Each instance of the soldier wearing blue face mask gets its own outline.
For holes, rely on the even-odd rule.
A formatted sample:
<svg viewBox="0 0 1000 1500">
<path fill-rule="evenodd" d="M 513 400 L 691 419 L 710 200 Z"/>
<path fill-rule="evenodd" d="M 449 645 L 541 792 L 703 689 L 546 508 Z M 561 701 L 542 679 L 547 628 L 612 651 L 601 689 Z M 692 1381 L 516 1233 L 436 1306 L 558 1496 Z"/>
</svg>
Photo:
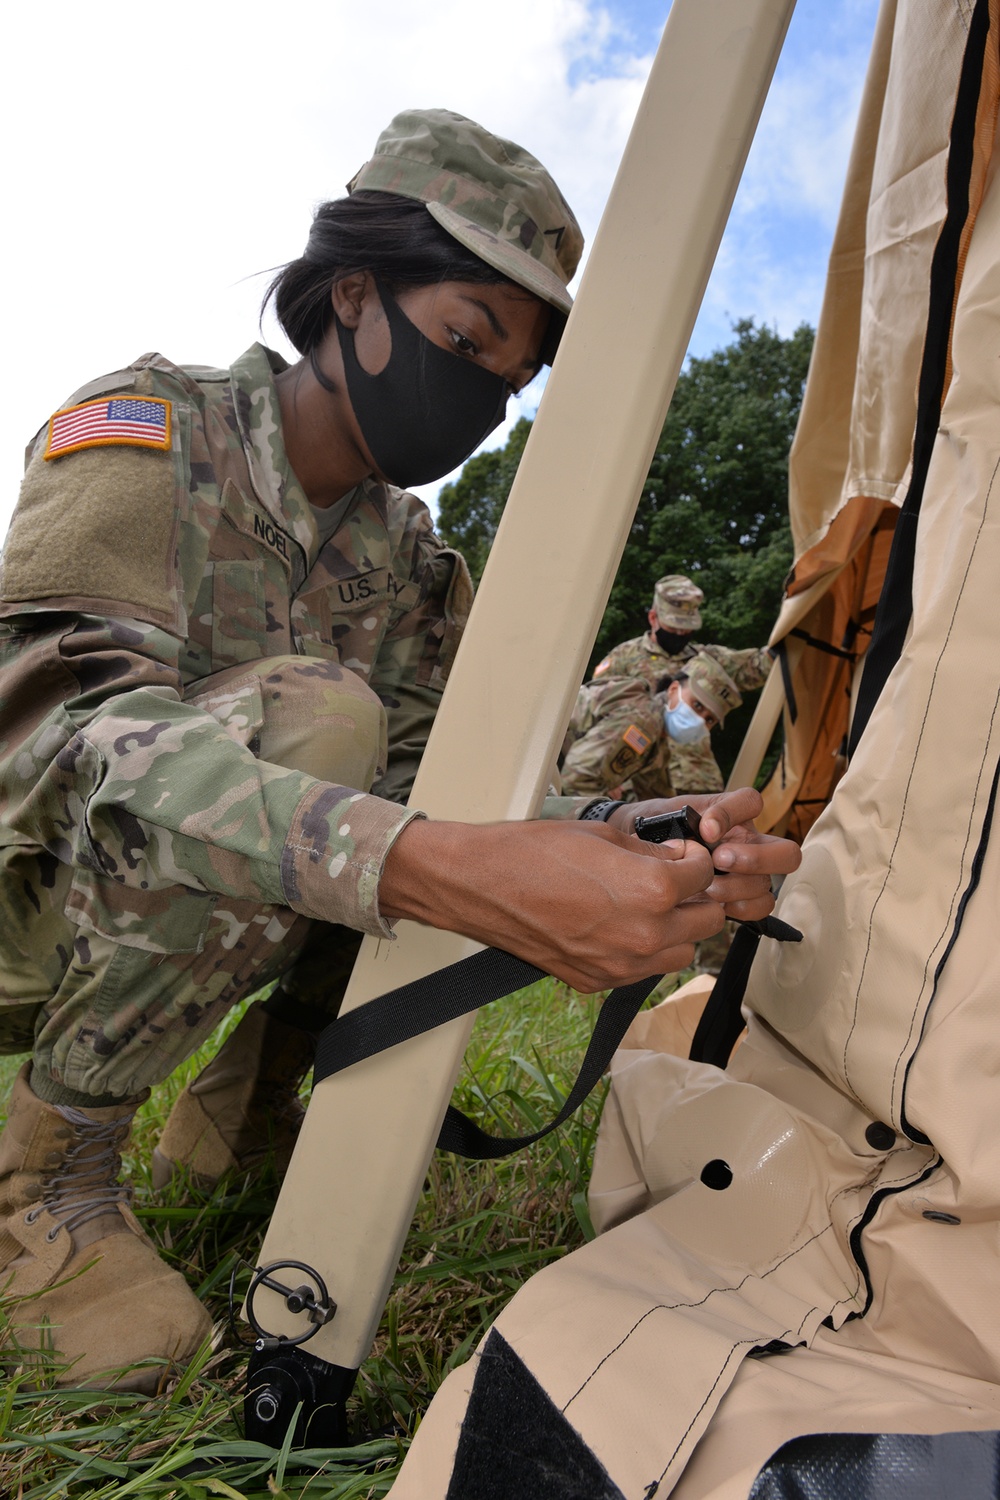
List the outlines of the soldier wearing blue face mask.
<svg viewBox="0 0 1000 1500">
<path fill-rule="evenodd" d="M 743 693 L 761 688 L 774 661 L 768 648 L 737 649 L 717 644 L 705 644 L 695 638 L 702 626 L 703 591 L 687 576 L 672 574 L 657 580 L 648 616 L 649 630 L 642 636 L 619 644 L 594 668 L 594 682 L 606 682 L 618 677 L 644 681 L 652 692 L 658 691 L 666 679 L 687 675 L 696 657 L 711 658 Z M 657 780 L 655 766 L 644 774 L 645 795 L 670 795 L 666 791 L 648 789 L 671 786 L 685 792 L 720 792 L 724 783 L 719 767 L 704 745 L 697 752 L 691 749 L 702 737 L 686 713 L 672 721 L 669 754 L 665 749 L 663 771 Z"/>
<path fill-rule="evenodd" d="M 567 752 L 562 769 L 562 786 L 565 793 L 601 792 L 626 800 L 644 800 L 650 784 L 671 788 L 664 795 L 684 795 L 704 790 L 702 782 L 718 775 L 710 743 L 710 729 L 722 725 L 727 714 L 743 702 L 736 684 L 712 656 L 698 652 L 685 663 L 685 671 L 659 683 L 653 692 L 643 678 L 615 678 L 596 681 L 582 689 L 569 731 L 576 738 Z M 686 779 L 671 779 L 673 765 L 682 765 Z M 673 756 L 676 746 L 683 746 L 683 759 Z"/>
</svg>

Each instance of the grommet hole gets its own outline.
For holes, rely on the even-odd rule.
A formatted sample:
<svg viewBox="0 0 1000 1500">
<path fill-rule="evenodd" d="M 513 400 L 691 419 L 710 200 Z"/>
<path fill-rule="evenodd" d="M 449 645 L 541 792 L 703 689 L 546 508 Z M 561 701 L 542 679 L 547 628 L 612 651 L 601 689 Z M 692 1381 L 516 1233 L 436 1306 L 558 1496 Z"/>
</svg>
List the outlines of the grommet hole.
<svg viewBox="0 0 1000 1500">
<path fill-rule="evenodd" d="M 729 1187 L 733 1180 L 733 1172 L 729 1165 L 722 1159 L 713 1159 L 704 1166 L 700 1175 L 700 1181 L 707 1187 L 715 1191 L 722 1191 Z"/>
<path fill-rule="evenodd" d="M 961 1219 L 957 1216 L 942 1211 L 925 1210 L 923 1214 L 924 1219 L 929 1221 L 951 1225 L 961 1225 Z"/>
</svg>

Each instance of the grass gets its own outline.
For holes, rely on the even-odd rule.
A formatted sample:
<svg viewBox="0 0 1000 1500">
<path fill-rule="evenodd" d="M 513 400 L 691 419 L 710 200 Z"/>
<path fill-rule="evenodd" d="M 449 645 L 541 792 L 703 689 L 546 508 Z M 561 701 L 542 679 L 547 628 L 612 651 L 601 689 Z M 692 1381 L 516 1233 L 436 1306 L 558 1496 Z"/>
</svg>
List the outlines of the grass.
<svg viewBox="0 0 1000 1500">
<path fill-rule="evenodd" d="M 182 1271 L 217 1321 L 216 1340 L 182 1377 L 155 1399 L 38 1387 L 15 1373 L 0 1389 L 0 1500 L 53 1500 L 57 1497 L 227 1497 L 232 1500 L 374 1500 L 387 1494 L 421 1414 L 446 1373 L 468 1356 L 491 1321 L 530 1274 L 592 1236 L 585 1197 L 602 1097 L 593 1094 L 570 1122 L 531 1150 L 499 1163 L 475 1163 L 436 1152 L 373 1352 L 361 1370 L 353 1399 L 352 1423 L 359 1433 L 393 1433 L 345 1451 L 290 1453 L 243 1440 L 241 1408 L 245 1358 L 226 1327 L 227 1289 L 234 1261 L 254 1262 L 275 1198 L 265 1182 L 245 1181 L 207 1196 L 176 1187 L 159 1197 L 152 1190 L 149 1166 L 153 1147 L 177 1092 L 197 1073 L 242 1012 L 235 1011 L 208 1045 L 158 1089 L 137 1116 L 128 1168 L 135 1187 L 135 1211 L 167 1260 Z M 574 1076 L 596 1018 L 597 998 L 578 996 L 555 981 L 545 981 L 481 1013 L 454 1101 L 491 1130 L 525 1134 L 555 1113 Z M 0 1059 L 3 1098 L 18 1066 L 17 1059 Z"/>
</svg>

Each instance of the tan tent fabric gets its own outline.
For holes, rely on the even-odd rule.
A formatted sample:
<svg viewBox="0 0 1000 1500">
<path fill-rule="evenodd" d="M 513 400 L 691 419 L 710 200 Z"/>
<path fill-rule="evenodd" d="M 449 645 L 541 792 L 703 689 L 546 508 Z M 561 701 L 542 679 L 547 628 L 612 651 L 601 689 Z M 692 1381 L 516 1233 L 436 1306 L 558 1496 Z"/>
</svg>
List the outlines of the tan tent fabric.
<svg viewBox="0 0 1000 1500">
<path fill-rule="evenodd" d="M 716 980 L 713 975 L 697 975 L 654 1007 L 639 1012 L 626 1033 L 612 1063 L 612 1087 L 605 1102 L 588 1193 L 589 1208 L 595 1229 L 599 1233 L 649 1205 L 648 1187 L 640 1164 L 634 1153 L 616 1093 L 616 1077 L 633 1062 L 640 1062 L 651 1052 L 686 1058 L 689 1054 L 697 1026 Z"/>
<path fill-rule="evenodd" d="M 958 72 L 968 33 L 969 6 L 900 4 L 885 0 L 880 13 L 802 413 L 790 460 L 790 509 L 796 560 L 772 643 L 784 641 L 792 628 L 863 659 L 888 556 L 887 536 L 908 486 L 919 371 L 925 334 L 931 260 L 947 207 L 945 169 Z M 797 720 L 785 711 L 785 753 L 766 789 L 763 825 L 801 839 L 825 805 L 843 768 L 841 749 L 848 729 L 854 663 L 808 647 L 796 656 L 793 675 Z M 967 232 L 971 232 L 990 155 L 997 94 L 996 59 L 991 51 L 981 98 Z M 800 600 L 807 589 L 825 596 L 804 615 Z"/>
<path fill-rule="evenodd" d="M 747 1036 L 724 1073 L 647 1045 L 617 1054 L 594 1207 L 607 1232 L 534 1278 L 514 1299 L 468 1366 L 452 1375 L 430 1409 L 392 1494 L 394 1500 L 456 1496 L 450 1473 L 499 1460 L 488 1422 L 490 1399 L 546 1422 L 554 1452 L 584 1452 L 598 1463 L 583 1494 L 606 1497 L 744 1500 L 761 1464 L 788 1437 L 813 1431 L 940 1431 L 1000 1428 L 1000 1307 L 994 1294 L 1000 1226 L 1000 1039 L 995 1014 L 1000 975 L 1000 837 L 994 817 L 1000 771 L 1000 359 L 1000 185 L 982 142 L 996 124 L 998 5 L 993 3 L 971 185 L 973 224 L 954 314 L 950 375 L 918 522 L 912 625 L 902 653 L 830 804 L 805 839 L 802 869 L 784 883 L 777 911 L 805 933 L 801 945 L 762 944 L 746 993 Z M 932 0 L 883 8 L 843 222 L 868 225 L 854 332 L 827 315 L 816 371 L 832 347 L 851 390 L 851 429 L 823 432 L 817 399 L 808 400 L 797 456 L 798 536 L 827 545 L 835 515 L 855 512 L 844 533 L 865 543 L 859 500 L 892 504 L 904 478 L 932 246 L 941 222 L 944 146 L 969 29 L 970 8 Z M 873 603 L 876 537 L 869 569 L 847 569 L 854 617 Z M 842 606 L 822 600 L 801 623 L 836 629 Z M 837 298 L 850 281 L 840 238 L 832 272 Z M 507 1444 L 517 1456 L 531 1441 L 508 1416 Z M 748 1361 L 747 1353 L 777 1341 L 790 1351 Z M 810 452 L 819 474 L 802 483 Z M 518 1494 L 493 1485 L 482 1496 Z"/>
<path fill-rule="evenodd" d="M 705 1439 L 699 1444 L 672 1494 L 674 1500 L 746 1500 L 758 1472 L 785 1442 L 808 1433 L 867 1432 L 937 1433 L 1000 1430 L 1000 1395 L 995 1385 L 897 1358 L 857 1355 L 844 1342 L 843 1334 L 820 1329 L 811 1347 L 786 1358 L 744 1362 L 717 1413 Z"/>
<path fill-rule="evenodd" d="M 696 974 L 692 979 L 675 989 L 655 1006 L 639 1012 L 630 1025 L 621 1043 L 621 1048 L 625 1050 L 648 1049 L 684 1057 L 688 1057 L 697 1026 L 715 983 L 715 976 L 710 974 Z"/>
</svg>

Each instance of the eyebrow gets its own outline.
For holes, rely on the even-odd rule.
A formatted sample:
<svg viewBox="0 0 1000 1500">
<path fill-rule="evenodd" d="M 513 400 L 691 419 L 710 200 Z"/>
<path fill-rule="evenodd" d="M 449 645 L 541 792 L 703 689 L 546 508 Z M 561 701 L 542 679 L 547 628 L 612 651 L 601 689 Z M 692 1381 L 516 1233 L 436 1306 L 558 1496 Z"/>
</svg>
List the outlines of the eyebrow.
<svg viewBox="0 0 1000 1500">
<path fill-rule="evenodd" d="M 462 298 L 481 311 L 487 319 L 492 331 L 501 341 L 505 342 L 509 340 L 509 332 L 504 325 L 500 322 L 492 308 L 483 300 L 467 294 L 461 294 Z M 521 367 L 532 372 L 532 377 L 539 372 L 544 362 L 540 357 L 534 360 L 524 360 Z"/>
<path fill-rule="evenodd" d="M 494 334 L 505 343 L 509 338 L 509 332 L 498 319 L 492 309 L 485 301 L 467 294 L 462 294 L 464 300 L 481 310 L 486 317 Z"/>
</svg>

